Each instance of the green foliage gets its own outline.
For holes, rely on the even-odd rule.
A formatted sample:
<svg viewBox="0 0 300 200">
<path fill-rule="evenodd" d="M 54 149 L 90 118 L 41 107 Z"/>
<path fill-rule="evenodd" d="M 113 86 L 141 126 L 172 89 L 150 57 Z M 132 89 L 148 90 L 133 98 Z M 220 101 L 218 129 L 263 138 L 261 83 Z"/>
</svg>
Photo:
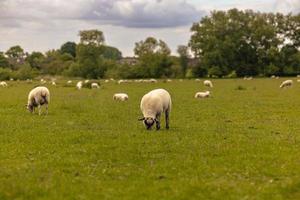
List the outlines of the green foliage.
<svg viewBox="0 0 300 200">
<path fill-rule="evenodd" d="M 26 60 L 32 68 L 35 68 L 40 70 L 42 68 L 42 64 L 44 61 L 45 57 L 42 53 L 38 52 L 32 52 L 31 54 L 27 56 Z"/>
<path fill-rule="evenodd" d="M 9 80 L 11 78 L 12 74 L 12 70 L 11 70 L 7 68 L 0 68 L 0 80 Z"/>
<path fill-rule="evenodd" d="M 208 69 L 209 74 L 217 71 L 223 76 L 227 76 L 232 70 L 236 71 L 237 76 L 254 75 L 261 74 L 265 76 L 272 71 L 277 71 L 273 66 L 279 67 L 279 72 L 288 75 L 299 70 L 298 59 L 296 55 L 300 44 L 296 39 L 300 32 L 297 28 L 300 24 L 300 18 L 288 15 L 253 12 L 252 10 L 240 11 L 236 9 L 232 9 L 227 11 L 213 11 L 210 15 L 203 18 L 199 23 L 196 23 L 191 27 L 192 35 L 189 45 L 194 53 L 201 61 L 202 67 Z M 290 44 L 285 42 L 282 38 L 286 38 L 290 40 Z M 285 69 L 286 66 L 293 66 L 293 69 Z"/>
<path fill-rule="evenodd" d="M 103 32 L 99 30 L 93 29 L 91 30 L 83 30 L 79 32 L 80 39 L 80 43 L 86 45 L 92 45 L 99 46 L 103 45 L 103 44 L 105 40 Z"/>
<path fill-rule="evenodd" d="M 7 58 L 5 57 L 3 53 L 0 52 L 0 67 L 3 68 L 8 68 L 9 67 L 9 63 Z"/>
<path fill-rule="evenodd" d="M 101 55 L 106 59 L 115 60 L 119 60 L 122 58 L 122 54 L 121 51 L 114 47 L 103 45 L 101 47 Z"/>
<path fill-rule="evenodd" d="M 32 79 L 39 75 L 39 71 L 35 68 L 32 68 L 29 64 L 25 64 L 21 66 L 18 70 L 13 72 L 13 75 L 12 75 L 14 79 L 24 80 L 31 79 Z"/>
<path fill-rule="evenodd" d="M 74 42 L 67 42 L 61 46 L 60 50 L 61 54 L 68 54 L 72 55 L 75 59 L 76 55 L 76 46 L 78 45 Z"/>
</svg>

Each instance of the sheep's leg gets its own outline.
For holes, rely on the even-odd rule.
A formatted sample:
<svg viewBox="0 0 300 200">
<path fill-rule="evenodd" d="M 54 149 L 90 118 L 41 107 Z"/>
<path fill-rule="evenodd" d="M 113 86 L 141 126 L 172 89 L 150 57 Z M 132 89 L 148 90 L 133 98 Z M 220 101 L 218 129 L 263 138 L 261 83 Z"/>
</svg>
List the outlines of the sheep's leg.
<svg viewBox="0 0 300 200">
<path fill-rule="evenodd" d="M 156 117 L 156 130 L 159 130 L 160 128 L 160 115 L 159 113 Z"/>
<path fill-rule="evenodd" d="M 169 110 L 166 110 L 165 113 L 166 129 L 169 129 Z"/>
<path fill-rule="evenodd" d="M 38 110 L 40 116 L 41 114 L 41 105 L 38 105 Z"/>
<path fill-rule="evenodd" d="M 48 115 L 48 103 L 45 105 L 46 109 L 46 115 Z"/>
</svg>

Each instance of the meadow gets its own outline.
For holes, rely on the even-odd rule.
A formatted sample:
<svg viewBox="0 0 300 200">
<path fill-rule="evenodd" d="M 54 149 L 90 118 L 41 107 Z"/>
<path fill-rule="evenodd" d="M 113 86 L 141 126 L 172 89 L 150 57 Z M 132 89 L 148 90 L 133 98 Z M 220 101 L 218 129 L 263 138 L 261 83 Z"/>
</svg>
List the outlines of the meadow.
<svg viewBox="0 0 300 200">
<path fill-rule="evenodd" d="M 28 92 L 39 83 L 8 82 L 9 88 L 0 88 L 0 199 L 132 199 L 300 199 L 300 83 L 294 82 L 293 88 L 279 89 L 279 84 L 285 79 L 256 79 L 249 81 L 238 79 L 213 80 L 212 98 L 200 100 L 193 97 L 196 92 L 206 90 L 202 83 L 194 80 L 174 80 L 170 83 L 131 83 L 119 85 L 115 83 L 102 83 L 100 90 L 83 89 L 79 91 L 72 87 L 64 87 L 65 80 L 61 80 L 56 87 L 49 85 L 51 100 L 49 107 L 49 115 L 33 115 L 25 110 Z M 138 119 L 142 116 L 139 106 L 141 97 L 154 88 L 166 88 L 172 96 L 173 106 L 170 116 L 170 130 L 165 129 L 163 119 L 161 131 L 147 131 Z M 126 92 L 129 96 L 129 102 L 116 102 L 112 100 L 113 93 Z"/>
</svg>

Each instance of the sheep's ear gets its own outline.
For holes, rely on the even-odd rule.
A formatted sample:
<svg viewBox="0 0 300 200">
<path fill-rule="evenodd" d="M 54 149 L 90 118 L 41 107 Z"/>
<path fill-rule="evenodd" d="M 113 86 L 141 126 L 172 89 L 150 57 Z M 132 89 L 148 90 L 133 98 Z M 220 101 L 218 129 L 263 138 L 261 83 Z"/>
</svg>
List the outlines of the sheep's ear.
<svg viewBox="0 0 300 200">
<path fill-rule="evenodd" d="M 142 121 L 146 118 L 142 117 L 144 118 L 139 118 L 138 121 Z"/>
</svg>

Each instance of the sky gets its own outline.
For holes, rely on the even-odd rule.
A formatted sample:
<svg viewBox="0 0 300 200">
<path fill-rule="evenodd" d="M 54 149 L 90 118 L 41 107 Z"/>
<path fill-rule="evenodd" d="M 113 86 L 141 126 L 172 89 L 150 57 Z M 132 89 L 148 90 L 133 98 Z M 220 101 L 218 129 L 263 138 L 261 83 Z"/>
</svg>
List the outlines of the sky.
<svg viewBox="0 0 300 200">
<path fill-rule="evenodd" d="M 190 28 L 193 22 L 198 22 L 204 16 L 209 14 L 213 10 L 227 10 L 231 8 L 246 9 L 251 9 L 263 12 L 280 12 L 287 13 L 291 12 L 295 14 L 300 13 L 300 0 L 71 0 L 0 0 L 0 51 L 6 51 L 10 46 L 19 45 L 28 52 L 37 51 L 44 52 L 51 49 L 58 49 L 64 43 L 68 41 L 78 42 L 79 38 L 78 34 L 79 30 L 98 29 L 104 32 L 105 40 L 107 45 L 114 46 L 121 50 L 124 56 L 133 56 L 134 43 L 143 40 L 149 36 L 164 40 L 170 47 L 174 55 L 178 45 L 186 45 L 190 37 Z"/>
</svg>

